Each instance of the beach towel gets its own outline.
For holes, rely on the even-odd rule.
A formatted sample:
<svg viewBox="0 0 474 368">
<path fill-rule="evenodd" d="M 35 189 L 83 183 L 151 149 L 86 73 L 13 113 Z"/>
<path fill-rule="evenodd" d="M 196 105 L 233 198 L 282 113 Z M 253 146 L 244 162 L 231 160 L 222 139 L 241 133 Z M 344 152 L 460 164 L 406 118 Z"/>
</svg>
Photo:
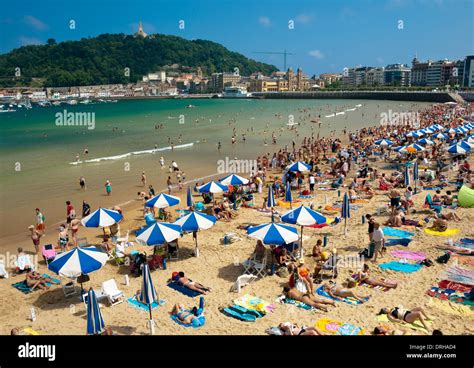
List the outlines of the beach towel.
<svg viewBox="0 0 474 368">
<path fill-rule="evenodd" d="M 199 328 L 205 325 L 205 317 L 204 315 L 200 315 L 200 316 L 196 318 L 198 319 L 200 323 L 201 324 L 197 326 L 193 324 L 186 324 L 179 320 L 179 318 L 175 315 L 171 315 L 170 318 L 176 323 L 182 326 L 187 327 Z M 188 312 L 191 313 L 189 310 L 185 310 L 184 312 Z"/>
<path fill-rule="evenodd" d="M 326 223 L 322 224 L 318 224 L 308 225 L 304 227 L 315 228 L 322 228 L 330 225 L 327 224 L 329 223 Z"/>
<path fill-rule="evenodd" d="M 374 289 L 379 290 L 386 292 L 390 290 L 391 288 L 386 287 L 379 285 L 372 285 L 367 283 L 363 281 L 362 282 L 358 280 L 358 274 L 354 274 L 353 276 L 352 274 L 352 278 L 356 283 L 358 285 Z M 387 278 L 386 282 L 389 283 L 391 282 L 396 283 L 396 281 L 388 280 Z"/>
<path fill-rule="evenodd" d="M 276 307 L 275 305 L 264 300 L 260 298 L 253 296 L 249 294 L 245 294 L 245 295 L 233 301 L 237 305 L 250 310 L 258 311 L 264 313 L 270 312 L 274 312 Z"/>
<path fill-rule="evenodd" d="M 428 304 L 430 307 L 434 307 L 447 313 L 469 318 L 474 318 L 474 309 L 472 306 L 464 305 L 457 303 L 452 302 L 448 300 L 447 301 L 439 300 L 435 298 L 429 298 Z"/>
<path fill-rule="evenodd" d="M 224 314 L 230 317 L 238 319 L 242 321 L 250 322 L 254 322 L 257 318 L 261 318 L 266 314 L 253 310 L 249 310 L 241 306 L 235 305 L 230 306 L 232 307 L 228 307 L 221 310 Z"/>
<path fill-rule="evenodd" d="M 411 238 L 388 238 L 390 239 L 385 239 L 385 246 L 394 246 L 398 245 L 403 246 L 408 246 L 409 244 L 412 240 Z"/>
<path fill-rule="evenodd" d="M 458 266 L 451 266 L 451 267 L 445 270 L 444 274 L 445 276 L 443 278 L 448 280 L 457 282 L 469 285 L 474 285 L 474 271 L 469 270 Z"/>
<path fill-rule="evenodd" d="M 326 333 L 340 335 L 364 335 L 364 329 L 353 325 L 348 323 L 344 323 L 334 320 L 327 318 L 322 318 L 315 322 L 315 327 L 322 331 Z"/>
<path fill-rule="evenodd" d="M 393 250 L 395 251 L 391 251 L 392 256 L 399 258 L 420 261 L 425 259 L 426 255 L 425 254 L 421 252 L 417 252 L 401 250 Z"/>
<path fill-rule="evenodd" d="M 351 297 L 345 298 L 334 298 L 327 293 L 324 289 L 324 286 L 322 285 L 316 290 L 316 294 L 336 301 L 342 301 L 348 304 L 355 305 L 362 304 L 362 302 L 356 299 Z M 363 299 L 366 301 L 370 299 L 367 297 Z"/>
<path fill-rule="evenodd" d="M 417 271 L 422 268 L 422 266 L 418 264 L 405 263 L 397 262 L 390 262 L 386 263 L 383 263 L 378 266 L 383 270 L 390 270 L 400 272 L 408 273 L 412 273 Z"/>
<path fill-rule="evenodd" d="M 293 305 L 299 308 L 306 310 L 316 311 L 317 309 L 311 306 L 299 301 L 289 298 L 287 298 L 283 296 L 282 296 L 277 299 L 277 301 L 278 301 L 285 304 Z"/>
<path fill-rule="evenodd" d="M 408 239 L 415 235 L 415 233 L 400 229 L 389 227 L 384 227 L 383 230 L 384 235 L 386 236 L 395 237 L 404 238 Z"/>
<path fill-rule="evenodd" d="M 456 282 L 451 281 L 447 280 L 443 280 L 438 283 L 438 287 L 446 289 L 451 289 L 463 292 L 470 292 L 473 288 L 473 286 Z"/>
<path fill-rule="evenodd" d="M 461 231 L 459 229 L 451 228 L 449 228 L 443 232 L 440 232 L 435 230 L 431 228 L 426 228 L 424 229 L 425 233 L 426 233 L 430 235 L 445 236 L 452 236 L 457 234 Z"/>
<path fill-rule="evenodd" d="M 127 300 L 130 305 L 135 308 L 140 310 L 148 312 L 150 310 L 149 309 L 148 305 L 142 303 L 137 300 L 136 301 L 136 296 L 133 296 L 127 299 Z M 152 310 L 164 304 L 165 304 L 165 300 L 161 299 L 163 300 L 159 300 L 159 302 L 155 302 L 150 306 L 152 306 Z"/>
<path fill-rule="evenodd" d="M 423 326 L 419 320 L 415 321 L 414 324 L 408 323 L 403 321 L 399 321 L 395 322 L 389 320 L 387 314 L 382 314 L 384 315 L 379 315 L 376 317 L 377 321 L 382 322 L 391 322 L 399 324 L 403 326 L 404 327 L 408 327 L 412 329 L 424 332 L 428 332 L 427 331 Z M 429 328 L 432 323 L 432 321 L 426 320 L 425 321 Z"/>
<path fill-rule="evenodd" d="M 176 281 L 174 281 L 169 283 L 168 282 L 167 286 L 174 290 L 179 292 L 189 297 L 193 298 L 202 294 L 194 290 L 192 290 L 186 287 L 180 283 Z"/>
<path fill-rule="evenodd" d="M 443 300 L 448 300 L 455 303 L 464 305 L 469 306 L 474 306 L 474 301 L 469 299 L 469 293 L 462 292 L 451 289 L 445 289 L 436 287 L 432 287 L 428 292 L 427 290 L 427 295 Z"/>
<path fill-rule="evenodd" d="M 438 187 L 423 187 L 423 190 L 433 191 L 437 190 L 441 190 L 444 188 Z"/>
<path fill-rule="evenodd" d="M 461 248 L 467 249 L 474 250 L 474 244 L 470 243 L 459 242 L 455 242 L 454 245 Z"/>
<path fill-rule="evenodd" d="M 453 261 L 460 263 L 461 265 L 474 267 L 474 256 L 466 255 L 451 254 L 451 258 L 455 260 Z"/>
<path fill-rule="evenodd" d="M 460 242 L 462 243 L 473 244 L 474 246 L 474 239 L 470 238 L 464 238 L 460 239 Z"/>
<path fill-rule="evenodd" d="M 309 199 L 314 198 L 314 196 L 310 195 L 299 195 L 298 198 Z"/>
<path fill-rule="evenodd" d="M 33 329 L 34 328 L 28 327 L 23 329 L 22 328 L 22 332 L 26 333 L 24 334 L 33 335 L 40 335 L 40 333 Z"/>
<path fill-rule="evenodd" d="M 23 280 L 23 281 L 12 284 L 13 287 L 18 290 L 25 294 L 28 294 L 35 291 L 40 290 L 42 289 L 36 287 L 33 291 L 30 287 L 27 286 L 26 280 Z M 59 284 L 61 280 L 52 277 L 45 273 L 43 276 L 51 279 L 55 284 Z M 48 282 L 46 283 L 48 287 L 50 287 L 54 284 Z"/>
</svg>

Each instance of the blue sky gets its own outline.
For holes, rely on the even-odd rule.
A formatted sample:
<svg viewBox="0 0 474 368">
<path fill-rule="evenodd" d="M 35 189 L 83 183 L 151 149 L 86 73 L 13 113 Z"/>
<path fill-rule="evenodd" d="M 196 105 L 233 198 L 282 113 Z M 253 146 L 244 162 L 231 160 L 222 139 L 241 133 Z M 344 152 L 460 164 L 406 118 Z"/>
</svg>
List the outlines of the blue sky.
<svg viewBox="0 0 474 368">
<path fill-rule="evenodd" d="M 50 37 L 58 41 L 73 40 L 105 33 L 134 33 L 140 19 L 147 33 L 173 34 L 189 39 L 208 39 L 222 44 L 229 49 L 261 61 L 283 68 L 283 56 L 254 54 L 254 51 L 287 51 L 296 54 L 288 57 L 288 65 L 294 68 L 301 67 L 309 75 L 327 72 L 340 72 L 343 68 L 359 65 L 384 66 L 390 63 L 410 63 L 416 51 L 419 59 L 458 59 L 474 53 L 474 1 L 469 0 L 233 0 L 53 0 L 26 0 L 19 2 L 3 2 L 0 17 L 0 54 L 27 44 L 43 43 Z M 77 28 L 71 30 L 68 23 L 74 19 Z M 179 20 L 184 20 L 184 29 L 179 28 Z"/>
</svg>

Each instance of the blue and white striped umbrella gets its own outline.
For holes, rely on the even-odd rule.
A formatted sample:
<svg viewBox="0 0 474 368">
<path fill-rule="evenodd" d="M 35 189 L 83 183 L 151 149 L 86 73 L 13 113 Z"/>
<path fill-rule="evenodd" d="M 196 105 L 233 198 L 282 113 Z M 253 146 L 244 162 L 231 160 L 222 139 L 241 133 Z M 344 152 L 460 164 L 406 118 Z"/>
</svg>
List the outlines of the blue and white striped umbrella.
<svg viewBox="0 0 474 368">
<path fill-rule="evenodd" d="M 379 140 L 378 140 L 374 142 L 376 145 L 385 146 L 389 146 L 394 144 L 391 140 L 387 139 L 381 139 Z"/>
<path fill-rule="evenodd" d="M 459 127 L 455 129 L 456 133 L 456 134 L 461 135 L 466 134 L 469 130 L 461 126 L 462 127 Z"/>
<path fill-rule="evenodd" d="M 466 142 L 460 142 L 462 143 L 455 144 L 449 147 L 448 147 L 447 151 L 450 153 L 455 154 L 464 154 L 470 151 L 471 149 L 471 148 Z"/>
<path fill-rule="evenodd" d="M 87 304 L 87 335 L 98 335 L 103 333 L 105 329 L 105 325 L 94 290 L 92 288 L 88 291 Z"/>
<path fill-rule="evenodd" d="M 300 162 L 299 161 L 289 165 L 286 167 L 287 171 L 296 172 L 306 172 L 311 170 L 312 166 L 302 162 Z"/>
<path fill-rule="evenodd" d="M 441 132 L 437 132 L 439 133 L 434 134 L 432 137 L 436 139 L 440 139 L 444 140 L 450 138 L 447 135 Z"/>
<path fill-rule="evenodd" d="M 297 241 L 299 237 L 296 228 L 290 226 L 272 223 L 268 224 L 264 224 L 252 227 L 247 230 L 249 236 L 261 240 L 264 244 L 275 245 L 281 245 L 286 244 Z"/>
<path fill-rule="evenodd" d="M 228 191 L 228 187 L 219 183 L 214 181 L 211 181 L 207 183 L 197 188 L 200 193 L 217 193 L 224 192 Z"/>
<path fill-rule="evenodd" d="M 139 295 L 137 299 L 141 303 L 151 306 L 153 303 L 158 301 L 158 295 L 152 281 L 151 275 L 148 264 L 144 262 L 142 273 L 142 279 L 141 290 Z"/>
<path fill-rule="evenodd" d="M 182 231 L 190 232 L 209 229 L 213 226 L 217 220 L 216 217 L 205 214 L 198 211 L 194 211 L 180 218 L 173 223 L 182 227 Z"/>
<path fill-rule="evenodd" d="M 415 143 L 413 143 L 411 144 L 407 146 L 406 145 L 406 150 L 408 151 L 413 150 L 420 151 L 424 151 L 425 149 L 425 148 Z"/>
<path fill-rule="evenodd" d="M 414 166 L 413 169 L 413 179 L 415 182 L 416 184 L 416 182 L 419 178 L 418 165 L 418 161 L 415 160 Z"/>
<path fill-rule="evenodd" d="M 283 222 L 293 224 L 297 224 L 301 226 L 306 226 L 318 224 L 322 224 L 326 223 L 327 219 L 320 213 L 309 208 L 304 206 L 297 207 L 299 208 L 291 210 L 284 214 L 281 218 Z"/>
<path fill-rule="evenodd" d="M 445 130 L 445 133 L 450 134 L 455 134 L 456 132 L 457 131 L 453 128 L 448 128 L 450 129 Z"/>
<path fill-rule="evenodd" d="M 349 197 L 347 193 L 345 193 L 343 198 L 341 214 L 341 217 L 345 219 L 350 218 L 350 204 Z"/>
<path fill-rule="evenodd" d="M 415 133 L 419 136 L 420 136 L 420 137 L 425 135 L 426 134 L 421 128 L 419 131 L 418 129 Z"/>
<path fill-rule="evenodd" d="M 418 138 L 422 136 L 422 134 L 418 134 L 417 132 L 411 131 L 413 132 L 408 132 L 410 133 L 406 134 L 407 137 Z"/>
<path fill-rule="evenodd" d="M 145 202 L 145 206 L 150 208 L 154 207 L 155 208 L 165 208 L 177 205 L 180 203 L 180 198 L 170 195 L 162 193 L 160 193 L 160 194 L 152 198 Z"/>
<path fill-rule="evenodd" d="M 435 130 L 429 127 L 419 130 L 425 134 L 432 134 L 436 131 Z"/>
<path fill-rule="evenodd" d="M 290 202 L 290 204 L 292 203 L 293 199 L 291 189 L 291 185 L 288 181 L 286 184 L 285 199 L 286 202 Z"/>
<path fill-rule="evenodd" d="M 405 187 L 407 187 L 411 185 L 411 178 L 408 166 L 405 166 L 404 177 L 404 183 Z"/>
<path fill-rule="evenodd" d="M 249 183 L 249 180 L 240 176 L 235 174 L 231 174 L 224 178 L 219 180 L 222 185 L 245 185 Z"/>
<path fill-rule="evenodd" d="M 89 215 L 85 217 L 81 220 L 82 225 L 86 227 L 105 227 L 110 226 L 122 220 L 123 216 L 118 211 L 100 208 Z"/>
<path fill-rule="evenodd" d="M 192 196 L 191 187 L 188 187 L 187 190 L 187 206 L 190 207 L 194 206 L 194 201 Z"/>
<path fill-rule="evenodd" d="M 152 246 L 157 245 L 163 244 L 167 242 L 171 242 L 181 236 L 181 227 L 178 225 L 169 223 L 161 222 L 157 222 L 152 225 L 142 232 L 136 239 L 139 243 Z"/>
<path fill-rule="evenodd" d="M 474 143 L 474 135 L 470 135 L 472 136 L 468 136 L 464 141 L 468 143 Z"/>
<path fill-rule="evenodd" d="M 76 278 L 82 274 L 88 274 L 101 268 L 108 260 L 108 254 L 92 246 L 91 247 L 79 248 L 75 248 L 72 250 L 58 254 L 54 260 L 48 264 L 48 269 L 63 277 L 67 277 L 72 279 Z"/>
<path fill-rule="evenodd" d="M 267 205 L 267 207 L 272 208 L 276 206 L 276 204 L 274 194 L 273 187 L 274 186 L 270 185 L 268 187 Z"/>
<path fill-rule="evenodd" d="M 427 138 L 423 138 L 417 141 L 418 144 L 427 145 L 433 145 L 434 143 L 433 141 Z"/>
</svg>

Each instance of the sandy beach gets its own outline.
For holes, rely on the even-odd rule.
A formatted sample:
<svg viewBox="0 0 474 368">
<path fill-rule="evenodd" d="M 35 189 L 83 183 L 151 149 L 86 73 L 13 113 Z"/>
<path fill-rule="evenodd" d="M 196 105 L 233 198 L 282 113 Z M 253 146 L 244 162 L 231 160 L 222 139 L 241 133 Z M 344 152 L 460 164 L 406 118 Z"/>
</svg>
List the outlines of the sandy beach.
<svg viewBox="0 0 474 368">
<path fill-rule="evenodd" d="M 266 192 L 255 194 L 255 208 L 240 208 L 237 217 L 230 222 L 218 221 L 213 228 L 199 232 L 200 257 L 193 257 L 194 242 L 190 233 L 179 239 L 180 259 L 168 262 L 167 270 L 152 271 L 152 278 L 160 298 L 166 303 L 153 311 L 157 334 L 191 334 L 246 335 L 265 334 L 265 330 L 282 322 L 289 321 L 312 327 L 318 319 L 328 318 L 364 328 L 366 335 L 380 324 L 375 317 L 381 308 L 402 305 L 408 309 L 422 306 L 434 318 L 430 328 L 442 330 L 444 334 L 474 334 L 474 308 L 429 297 L 425 293 L 443 279 L 442 272 L 456 261 L 453 256 L 446 266 L 433 261 L 444 253 L 434 247 L 446 242 L 450 237 L 430 235 L 418 229 L 409 247 L 391 246 L 379 262 L 396 260 L 389 252 L 397 250 L 421 251 L 434 262 L 432 267 L 425 267 L 413 274 L 380 270 L 375 264 L 370 264 L 373 276 L 398 280 L 398 288 L 386 292 L 360 286 L 355 289 L 361 295 L 371 297 L 362 305 L 338 303 L 327 312 L 305 310 L 277 302 L 288 279 L 274 275 L 261 278 L 243 288 L 239 294 L 229 291 L 238 276 L 243 273 L 242 262 L 250 256 L 255 246 L 255 240 L 248 237 L 245 230 L 238 229 L 238 225 L 267 223 L 271 220 L 268 215 L 254 209 L 262 205 Z M 12 329 L 30 327 L 42 335 L 84 335 L 86 330 L 86 307 L 77 296 L 66 298 L 60 286 L 53 286 L 48 290 L 36 291 L 26 295 L 11 287 L 12 283 L 24 280 L 24 274 L 0 280 L 0 334 L 9 334 Z M 337 248 L 337 255 L 356 255 L 368 245 L 367 223 L 362 224 L 362 216 L 373 213 L 381 224 L 388 220 L 388 213 L 376 214 L 378 209 L 387 206 L 388 200 L 386 192 L 376 190 L 375 196 L 352 212 L 348 224 L 348 234 L 344 234 L 343 224 L 318 229 L 304 228 L 304 248 L 307 256 L 317 240 L 327 236 L 329 249 Z M 198 304 L 198 298 L 191 299 L 167 287 L 166 283 L 173 271 L 184 271 L 190 278 L 212 288 L 212 292 L 205 296 L 206 325 L 199 329 L 185 328 L 172 321 L 169 313 L 174 303 L 182 303 L 189 308 Z M 101 309 L 106 324 L 118 334 L 148 334 L 147 312 L 138 311 L 125 302 L 113 307 L 105 303 Z M 231 306 L 234 300 L 246 294 L 251 294 L 275 305 L 275 310 L 252 323 L 245 323 L 224 315 L 219 308 Z M 130 286 L 125 286 L 125 277 L 130 268 L 109 262 L 102 269 L 90 274 L 90 282 L 83 285 L 87 291 L 90 286 L 99 291 L 102 281 L 113 278 L 128 299 L 140 288 L 141 278 L 130 277 Z M 130 230 L 130 241 L 135 240 L 134 231 L 144 225 L 141 199 L 127 197 L 119 199 L 116 204 L 122 204 L 124 219 L 120 225 L 122 235 Z M 450 226 L 460 230 L 452 239 L 474 237 L 472 209 L 458 207 L 455 212 L 463 218 L 461 222 L 450 222 Z M 3 253 L 10 258 L 16 254 L 17 247 L 22 246 L 27 253 L 33 254 L 33 246 L 26 233 L 4 239 Z M 300 199 L 295 205 L 312 203 L 315 209 L 324 213 L 324 206 L 339 201 L 338 192 L 316 190 L 313 199 Z M 102 229 L 80 227 L 79 237 L 87 237 L 89 244 L 98 244 L 101 240 Z M 414 195 L 414 207 L 418 210 L 410 218 L 421 219 L 428 215 L 422 208 L 428 190 Z M 358 270 L 353 267 L 342 267 L 337 279 L 340 284 Z M 49 228 L 40 245 L 57 242 L 57 230 Z M 221 237 L 230 232 L 237 234 L 243 240 L 225 245 L 221 243 Z M 126 251 L 138 250 L 152 254 L 152 248 L 135 243 Z M 390 173 L 380 159 L 371 165 L 382 173 Z M 281 170 L 273 170 L 266 173 L 267 185 L 276 176 L 281 176 Z M 38 271 L 57 277 L 48 270 L 43 260 L 38 259 Z M 172 193 L 181 197 L 179 208 L 184 208 L 186 201 L 186 191 Z M 305 265 L 312 270 L 316 264 L 312 257 L 305 256 Z M 29 320 L 31 307 L 35 307 L 36 321 Z M 344 184 L 348 185 L 356 172 L 353 168 Z M 405 327 L 409 333 L 418 334 L 422 332 Z M 286 208 L 276 207 L 280 213 L 287 212 Z M 173 207 L 171 211 L 174 220 L 178 217 Z M 450 179 L 457 173 L 449 172 Z M 469 163 L 474 164 L 471 156 Z"/>
</svg>

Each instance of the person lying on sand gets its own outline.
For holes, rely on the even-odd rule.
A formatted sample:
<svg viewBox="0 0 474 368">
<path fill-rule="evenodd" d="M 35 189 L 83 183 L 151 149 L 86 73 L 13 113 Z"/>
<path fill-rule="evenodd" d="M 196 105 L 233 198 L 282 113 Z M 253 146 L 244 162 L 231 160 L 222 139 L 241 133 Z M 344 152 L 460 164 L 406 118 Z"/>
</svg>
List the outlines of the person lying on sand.
<svg viewBox="0 0 474 368">
<path fill-rule="evenodd" d="M 36 272 L 32 271 L 31 271 L 27 273 L 26 278 L 26 283 L 28 287 L 32 290 L 36 288 L 43 289 L 49 289 L 49 287 L 44 279 L 40 277 L 39 276 Z"/>
<path fill-rule="evenodd" d="M 445 245 L 437 245 L 436 248 L 444 250 L 448 250 L 457 254 L 464 255 L 474 255 L 474 249 L 471 249 L 453 246 L 447 244 Z"/>
<path fill-rule="evenodd" d="M 173 272 L 171 281 L 175 281 L 182 285 L 183 286 L 195 291 L 201 294 L 206 294 L 211 291 L 211 288 L 205 286 L 199 283 L 193 281 L 185 276 L 184 272 Z"/>
<path fill-rule="evenodd" d="M 394 288 L 394 290 L 397 286 L 397 283 L 387 283 L 383 277 L 380 281 L 370 276 L 370 270 L 368 265 L 364 264 L 363 268 L 358 274 L 358 280 L 372 286 L 380 286 L 388 288 Z"/>
<path fill-rule="evenodd" d="M 402 329 L 396 329 L 391 327 L 387 325 L 380 325 L 376 327 L 375 327 L 373 332 L 372 334 L 377 336 L 396 335 L 406 335 L 408 334 L 406 330 Z"/>
<path fill-rule="evenodd" d="M 462 218 L 454 211 L 447 212 L 443 213 L 439 213 L 439 214 L 435 211 L 433 211 L 430 217 L 433 218 L 437 219 L 441 219 L 449 221 L 453 220 L 456 222 L 458 222 L 462 220 Z"/>
<path fill-rule="evenodd" d="M 323 287 L 326 292 L 333 298 L 338 300 L 342 300 L 345 298 L 351 297 L 354 298 L 362 303 L 366 301 L 361 297 L 355 294 L 355 292 L 347 288 L 342 287 L 331 281 L 323 284 Z"/>
<path fill-rule="evenodd" d="M 284 336 L 308 335 L 329 335 L 327 334 L 315 327 L 308 327 L 304 326 L 300 327 L 296 324 L 293 324 L 289 322 L 284 322 L 279 324 L 279 328 L 282 332 Z"/>
<path fill-rule="evenodd" d="M 329 310 L 323 304 L 327 304 L 335 306 L 335 302 L 327 298 L 318 298 L 313 294 L 307 293 L 303 293 L 299 291 L 295 288 L 291 288 L 287 286 L 284 286 L 283 291 L 283 295 L 288 298 L 299 301 L 315 308 L 320 309 L 327 312 Z"/>
<path fill-rule="evenodd" d="M 201 322 L 198 318 L 197 313 L 198 308 L 194 307 L 190 310 L 191 311 L 187 310 L 183 304 L 175 304 L 171 312 L 171 314 L 176 316 L 181 323 L 189 325 L 194 325 L 192 326 L 197 327 L 201 326 Z"/>
<path fill-rule="evenodd" d="M 393 322 L 401 322 L 403 321 L 412 324 L 418 320 L 421 322 L 424 327 L 428 332 L 430 331 L 424 319 L 431 320 L 433 319 L 427 315 L 422 308 L 415 308 L 411 310 L 407 310 L 401 306 L 399 306 L 391 309 L 387 308 L 382 308 L 378 314 L 379 315 L 386 314 L 389 320 Z"/>
</svg>

